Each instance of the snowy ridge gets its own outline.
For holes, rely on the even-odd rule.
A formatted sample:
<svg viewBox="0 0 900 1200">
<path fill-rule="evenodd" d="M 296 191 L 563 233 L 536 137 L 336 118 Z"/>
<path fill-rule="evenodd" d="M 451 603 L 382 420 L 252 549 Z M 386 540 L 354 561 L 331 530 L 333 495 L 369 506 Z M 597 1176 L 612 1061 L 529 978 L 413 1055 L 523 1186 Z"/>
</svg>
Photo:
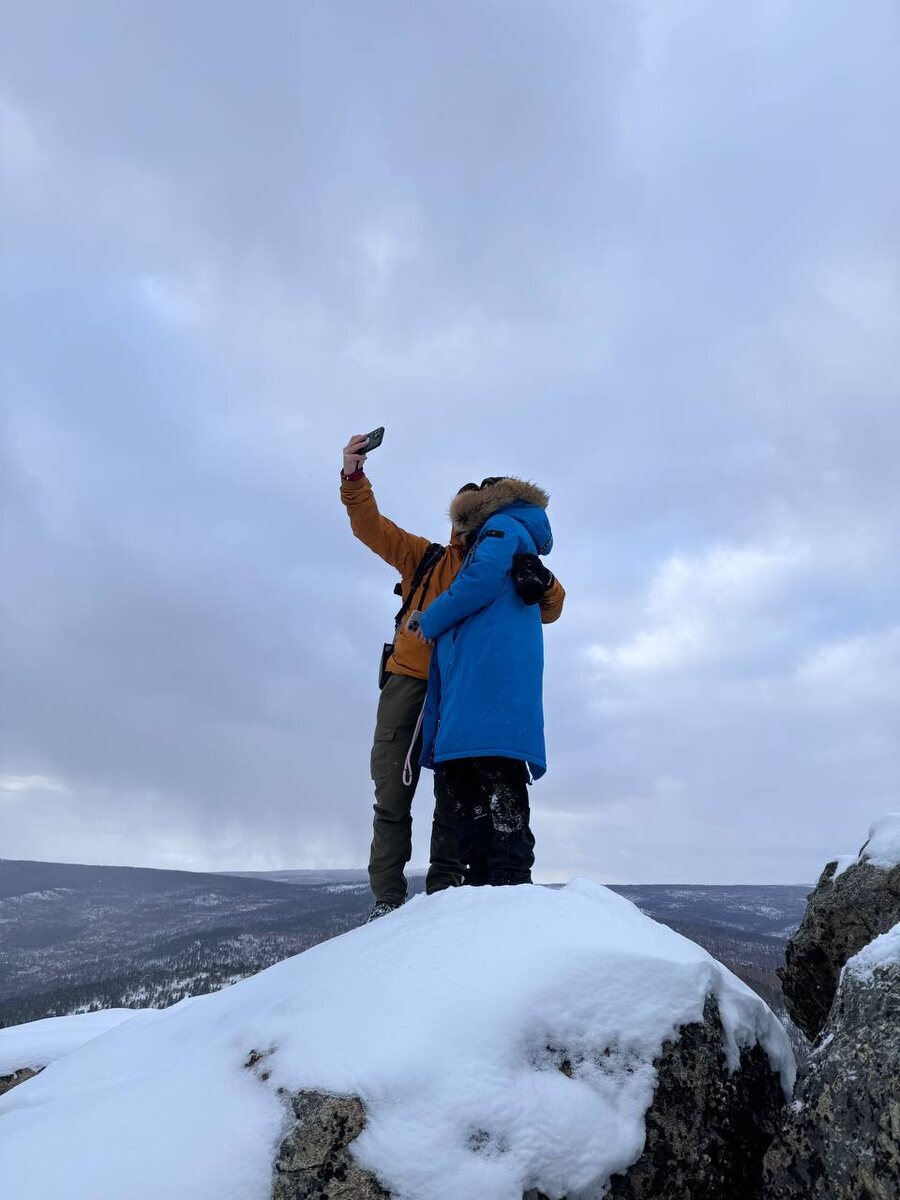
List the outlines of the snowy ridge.
<svg viewBox="0 0 900 1200">
<path fill-rule="evenodd" d="M 729 1064 L 737 1067 L 741 1048 L 761 1044 L 789 1094 L 795 1069 L 785 1030 L 761 1000 L 700 947 L 644 916 L 629 901 L 598 885 L 579 880 L 558 891 L 541 888 L 460 889 L 414 900 L 394 914 L 313 948 L 232 987 L 120 1025 L 57 1061 L 0 1101 L 0 1157 L 15 1200 L 43 1200 L 54 1193 L 76 1200 L 123 1195 L 136 1200 L 269 1200 L 273 1154 L 290 1121 L 283 1094 L 307 1087 L 361 1097 L 368 1112 L 368 1125 L 354 1147 L 357 1157 L 403 1200 L 519 1200 L 529 1186 L 556 1195 L 598 1188 L 641 1156 L 656 1074 L 652 1061 L 681 1025 L 701 1020 L 707 994 L 719 1000 Z M 573 1066 L 571 1079 L 555 1067 L 560 1048 Z M 246 1069 L 252 1050 L 265 1057 L 265 1071 Z"/>
</svg>

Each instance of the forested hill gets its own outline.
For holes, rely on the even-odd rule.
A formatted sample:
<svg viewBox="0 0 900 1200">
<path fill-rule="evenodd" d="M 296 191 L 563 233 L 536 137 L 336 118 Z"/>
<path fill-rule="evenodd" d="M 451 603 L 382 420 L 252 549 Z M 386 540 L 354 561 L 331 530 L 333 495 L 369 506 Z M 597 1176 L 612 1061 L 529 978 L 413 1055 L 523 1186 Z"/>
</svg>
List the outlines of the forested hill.
<svg viewBox="0 0 900 1200">
<path fill-rule="evenodd" d="M 0 860 L 0 1026 L 97 1007 L 165 1005 L 187 996 L 215 990 L 358 924 L 365 911 L 364 889 L 329 885 L 302 889 L 266 879 L 124 867 L 106 867 Z"/>
</svg>

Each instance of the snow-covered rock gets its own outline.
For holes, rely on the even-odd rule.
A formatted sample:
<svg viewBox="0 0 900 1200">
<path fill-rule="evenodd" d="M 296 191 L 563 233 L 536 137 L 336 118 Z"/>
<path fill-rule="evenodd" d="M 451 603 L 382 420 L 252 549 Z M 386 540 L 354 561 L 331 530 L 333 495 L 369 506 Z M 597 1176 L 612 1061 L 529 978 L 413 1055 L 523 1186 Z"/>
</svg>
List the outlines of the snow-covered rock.
<svg viewBox="0 0 900 1200">
<path fill-rule="evenodd" d="M 838 877 L 853 865 L 862 862 L 868 862 L 873 866 L 888 870 L 900 864 L 900 813 L 889 813 L 876 820 L 870 827 L 867 839 L 858 854 L 846 854 L 837 856 L 834 877 Z"/>
<path fill-rule="evenodd" d="M 0 1098 L 13 1088 L 29 1080 L 39 1073 L 40 1068 L 20 1068 L 5 1074 L 0 1074 Z"/>
<path fill-rule="evenodd" d="M 598 1196 L 613 1175 L 614 1197 L 714 1197 L 714 1190 L 628 1191 L 628 1171 L 667 1136 L 650 1106 L 667 1088 L 683 1110 L 672 1130 L 703 1124 L 695 1097 L 714 1092 L 725 1100 L 707 1142 L 727 1160 L 732 1142 L 765 1142 L 765 1121 L 793 1084 L 793 1058 L 785 1031 L 763 1002 L 702 948 L 644 916 L 630 902 L 599 886 L 580 880 L 559 891 L 535 887 L 455 890 L 416 899 L 396 913 L 309 950 L 235 986 L 123 1024 L 68 1054 L 0 1101 L 0 1157 L 9 1194 L 19 1200 L 61 1195 L 73 1200 L 266 1200 L 286 1181 L 302 1186 L 301 1167 L 273 1172 L 276 1160 L 285 1164 L 309 1092 L 345 1098 L 356 1115 L 349 1157 L 341 1161 L 401 1200 L 520 1200 L 525 1192 L 559 1198 Z M 754 1102 L 763 1115 L 751 1139 L 730 1139 L 729 1088 L 754 1124 Z M 682 1063 L 668 1084 L 661 1063 L 683 1043 Z M 344 1191 L 282 1191 L 279 1195 L 356 1196 Z M 728 1164 L 726 1174 L 759 1172 L 759 1163 Z M 717 1076 L 710 1086 L 689 1066 Z M 734 1197 L 757 1195 L 749 1184 Z M 700 1156 L 694 1174 L 710 1169 Z"/>
<path fill-rule="evenodd" d="M 785 967 L 780 970 L 787 1007 L 792 1018 L 809 1038 L 815 1038 L 824 1026 L 836 992 L 841 971 L 849 958 L 900 921 L 900 814 L 889 814 L 872 825 L 866 842 L 858 856 L 851 860 L 844 856 L 827 864 L 809 900 L 802 923 L 788 943 Z"/>
<path fill-rule="evenodd" d="M 868 982 L 880 968 L 900 965 L 900 922 L 891 929 L 876 938 L 848 961 L 843 971 L 852 973 Z"/>
<path fill-rule="evenodd" d="M 860 852 L 860 859 L 883 869 L 889 869 L 900 865 L 900 813 L 889 813 L 871 825 L 867 841 Z"/>
<path fill-rule="evenodd" d="M 0 1029 L 0 1096 L 39 1073 L 52 1061 L 78 1048 L 88 1041 L 136 1015 L 136 1009 L 111 1009 L 98 1012 L 58 1017 Z"/>
<path fill-rule="evenodd" d="M 607 1200 L 721 1200 L 724 1196 L 745 1200 L 760 1196 L 763 1157 L 777 1129 L 785 1098 L 760 1045 L 742 1050 L 740 1070 L 729 1072 L 723 1056 L 723 1031 L 715 1000 L 708 996 L 702 1021 L 683 1026 L 675 1038 L 666 1042 L 654 1064 L 658 1076 L 652 1102 L 646 1114 L 646 1137 L 643 1151 L 635 1164 L 611 1178 Z M 358 1099 L 304 1090 L 291 1098 L 296 1121 L 277 1154 L 274 1200 L 391 1200 L 374 1175 L 361 1169 L 352 1156 L 352 1143 L 365 1126 L 365 1110 Z M 476 1153 L 496 1155 L 500 1149 L 489 1129 L 472 1130 L 469 1144 Z M 552 1055 L 556 1068 L 571 1080 L 578 1066 L 557 1046 Z M 533 1187 L 524 1194 L 524 1200 L 549 1200 L 545 1193 Z M 597 1196 L 595 1188 L 569 1196 Z"/>
<path fill-rule="evenodd" d="M 795 1097 L 781 1133 L 766 1156 L 766 1200 L 896 1200 L 900 1193 L 900 981 L 900 924 L 876 939 L 846 963 L 830 1015 L 799 1080 Z"/>
<path fill-rule="evenodd" d="M 135 1017 L 144 1010 L 124 1009 L 109 1009 L 102 1011 L 50 1018 L 0 1029 L 0 1076 L 25 1068 L 36 1070 L 44 1068 L 51 1062 L 75 1050 L 94 1038 Z"/>
</svg>

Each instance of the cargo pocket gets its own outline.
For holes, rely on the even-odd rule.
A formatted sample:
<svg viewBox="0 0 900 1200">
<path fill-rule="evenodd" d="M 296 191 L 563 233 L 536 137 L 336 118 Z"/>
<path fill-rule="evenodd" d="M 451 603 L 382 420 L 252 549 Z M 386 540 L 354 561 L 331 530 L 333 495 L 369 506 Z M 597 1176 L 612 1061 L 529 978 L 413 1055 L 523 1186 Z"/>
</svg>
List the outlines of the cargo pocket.
<svg viewBox="0 0 900 1200">
<path fill-rule="evenodd" d="M 376 729 L 370 760 L 370 777 L 377 784 L 386 782 L 395 771 L 396 748 L 398 729 L 394 727 L 386 727 Z"/>
</svg>

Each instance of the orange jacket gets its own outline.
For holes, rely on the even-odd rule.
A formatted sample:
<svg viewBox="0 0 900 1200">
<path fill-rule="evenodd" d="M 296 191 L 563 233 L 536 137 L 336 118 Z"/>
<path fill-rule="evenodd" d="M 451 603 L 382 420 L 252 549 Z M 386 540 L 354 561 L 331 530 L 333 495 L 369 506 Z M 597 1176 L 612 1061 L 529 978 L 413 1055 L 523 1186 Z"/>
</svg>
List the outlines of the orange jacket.
<svg viewBox="0 0 900 1200">
<path fill-rule="evenodd" d="M 341 499 L 348 512 L 354 535 L 400 573 L 403 598 L 407 596 L 417 567 L 430 542 L 427 538 L 408 533 L 380 513 L 368 478 L 362 474 L 359 478 L 341 479 Z M 404 624 L 397 633 L 394 652 L 387 664 L 388 671 L 427 680 L 432 648 L 407 632 Z M 426 593 L 420 602 L 417 594 L 415 605 L 423 610 L 439 595 L 448 589 L 461 566 L 466 554 L 463 538 L 454 535 L 432 574 Z M 556 579 L 540 603 L 542 620 L 545 624 L 555 622 L 561 614 L 566 592 Z"/>
</svg>

